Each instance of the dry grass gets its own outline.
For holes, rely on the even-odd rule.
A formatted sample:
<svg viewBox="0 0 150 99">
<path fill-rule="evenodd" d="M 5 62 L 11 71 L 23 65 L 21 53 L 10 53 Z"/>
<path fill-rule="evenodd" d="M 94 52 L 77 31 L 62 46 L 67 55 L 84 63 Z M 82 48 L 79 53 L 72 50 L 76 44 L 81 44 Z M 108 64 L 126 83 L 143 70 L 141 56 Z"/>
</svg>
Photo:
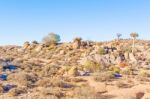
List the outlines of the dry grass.
<svg viewBox="0 0 150 99">
<path fill-rule="evenodd" d="M 114 77 L 113 72 L 101 72 L 103 73 L 98 73 L 98 74 L 94 76 L 94 80 L 98 82 L 103 82 L 112 80 Z"/>
</svg>

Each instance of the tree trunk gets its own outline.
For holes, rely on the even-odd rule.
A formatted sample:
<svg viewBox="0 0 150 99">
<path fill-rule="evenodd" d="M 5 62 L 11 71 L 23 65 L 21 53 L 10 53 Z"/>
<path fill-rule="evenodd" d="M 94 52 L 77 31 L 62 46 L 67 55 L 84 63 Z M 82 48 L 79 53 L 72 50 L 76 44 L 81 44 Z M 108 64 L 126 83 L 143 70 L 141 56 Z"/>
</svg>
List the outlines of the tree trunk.
<svg viewBox="0 0 150 99">
<path fill-rule="evenodd" d="M 133 38 L 133 42 L 132 49 L 132 53 L 134 53 L 135 47 L 135 38 Z"/>
</svg>

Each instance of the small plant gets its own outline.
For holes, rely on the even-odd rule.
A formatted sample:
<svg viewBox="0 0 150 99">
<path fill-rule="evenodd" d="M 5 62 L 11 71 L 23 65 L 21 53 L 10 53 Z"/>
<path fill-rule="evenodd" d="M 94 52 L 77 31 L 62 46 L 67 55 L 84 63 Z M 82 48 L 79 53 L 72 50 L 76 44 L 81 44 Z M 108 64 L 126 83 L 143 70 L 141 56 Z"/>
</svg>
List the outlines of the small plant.
<svg viewBox="0 0 150 99">
<path fill-rule="evenodd" d="M 107 54 L 106 53 L 104 48 L 100 48 L 98 51 L 98 54 L 103 55 Z"/>
<path fill-rule="evenodd" d="M 57 34 L 53 33 L 49 33 L 48 36 L 44 37 L 43 39 L 43 43 L 47 45 L 53 44 L 57 44 L 60 40 L 60 36 Z"/>
<path fill-rule="evenodd" d="M 89 60 L 87 60 L 84 64 L 84 68 L 90 71 L 91 72 L 97 72 L 101 70 L 101 64 L 99 64 L 93 61 Z"/>
</svg>

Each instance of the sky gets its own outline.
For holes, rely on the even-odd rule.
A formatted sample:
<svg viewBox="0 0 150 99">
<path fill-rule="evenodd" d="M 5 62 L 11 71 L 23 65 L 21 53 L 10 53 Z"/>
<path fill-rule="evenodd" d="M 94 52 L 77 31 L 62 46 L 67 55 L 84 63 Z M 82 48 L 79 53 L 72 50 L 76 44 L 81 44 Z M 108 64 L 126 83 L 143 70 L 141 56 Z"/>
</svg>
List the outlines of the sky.
<svg viewBox="0 0 150 99">
<path fill-rule="evenodd" d="M 0 45 L 12 45 L 16 44 L 20 45 L 27 41 L 31 41 L 36 40 L 41 42 L 42 38 L 48 34 L 48 33 L 53 32 L 60 35 L 62 42 L 67 42 L 71 41 L 75 37 L 81 37 L 85 40 L 91 40 L 98 41 L 111 40 L 116 38 L 116 33 L 122 33 L 122 38 L 129 38 L 131 32 L 137 32 L 139 35 L 139 39 L 150 39 L 150 0 L 0 0 Z"/>
</svg>

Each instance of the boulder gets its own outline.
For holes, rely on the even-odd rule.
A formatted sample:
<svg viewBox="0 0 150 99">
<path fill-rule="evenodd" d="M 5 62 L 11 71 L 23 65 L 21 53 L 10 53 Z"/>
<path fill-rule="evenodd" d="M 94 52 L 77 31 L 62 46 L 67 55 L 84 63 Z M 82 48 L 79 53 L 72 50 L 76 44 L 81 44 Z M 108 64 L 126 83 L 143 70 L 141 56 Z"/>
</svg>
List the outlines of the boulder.
<svg viewBox="0 0 150 99">
<path fill-rule="evenodd" d="M 80 47 L 80 43 L 78 42 L 74 42 L 73 45 L 73 49 L 79 49 Z"/>
<path fill-rule="evenodd" d="M 150 99 L 150 93 L 146 93 L 141 99 Z"/>
<path fill-rule="evenodd" d="M 137 61 L 134 55 L 132 54 L 134 53 L 129 53 L 129 59 L 133 62 L 137 62 Z"/>
<path fill-rule="evenodd" d="M 26 49 L 30 46 L 30 43 L 29 42 L 25 42 L 23 45 L 23 49 L 27 50 Z"/>
<path fill-rule="evenodd" d="M 38 52 L 42 50 L 43 46 L 44 45 L 38 45 L 35 49 L 36 52 Z"/>
<path fill-rule="evenodd" d="M 60 55 L 64 55 L 65 53 L 64 49 L 63 51 L 62 49 L 59 53 Z"/>
<path fill-rule="evenodd" d="M 125 54 L 124 52 L 125 59 L 128 60 L 129 58 L 129 53 L 127 51 Z"/>
<path fill-rule="evenodd" d="M 98 54 L 96 54 L 94 55 L 94 59 L 97 63 L 101 63 L 101 60 L 102 56 Z"/>
</svg>

